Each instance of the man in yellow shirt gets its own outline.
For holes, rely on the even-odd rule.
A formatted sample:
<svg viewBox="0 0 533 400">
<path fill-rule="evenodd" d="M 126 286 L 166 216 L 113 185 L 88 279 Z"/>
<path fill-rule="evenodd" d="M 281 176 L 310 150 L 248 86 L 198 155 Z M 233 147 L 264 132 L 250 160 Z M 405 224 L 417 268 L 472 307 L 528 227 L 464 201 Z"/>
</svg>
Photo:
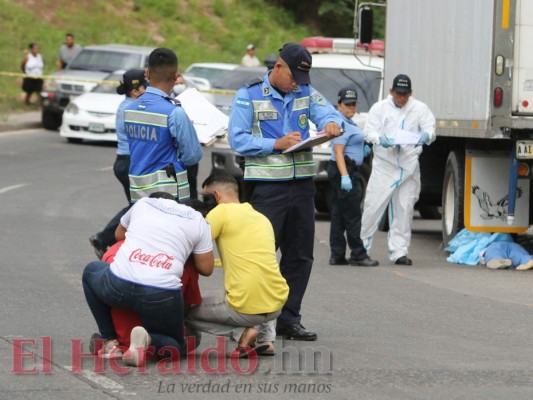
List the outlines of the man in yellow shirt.
<svg viewBox="0 0 533 400">
<path fill-rule="evenodd" d="M 289 287 L 280 272 L 276 256 L 274 231 L 270 222 L 264 215 L 254 210 L 249 203 L 240 203 L 238 193 L 238 184 L 234 177 L 225 173 L 209 175 L 202 185 L 205 202 L 210 196 L 218 205 L 209 212 L 206 218 L 211 227 L 212 237 L 216 242 L 224 269 L 225 297 L 210 296 L 204 297 L 201 304 L 192 309 L 188 317 L 188 325 L 197 330 L 217 335 L 230 337 L 239 342 L 237 349 L 231 355 L 235 357 L 247 357 L 253 351 L 265 355 L 274 353 L 273 341 L 276 335 L 274 323 L 288 297 Z"/>
</svg>

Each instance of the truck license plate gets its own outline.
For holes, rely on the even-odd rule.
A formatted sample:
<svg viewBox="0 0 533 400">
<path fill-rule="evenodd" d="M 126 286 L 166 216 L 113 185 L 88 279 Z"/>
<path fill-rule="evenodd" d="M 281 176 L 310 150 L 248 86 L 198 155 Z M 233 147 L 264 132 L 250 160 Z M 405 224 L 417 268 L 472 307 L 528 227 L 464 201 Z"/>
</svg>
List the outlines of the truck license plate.
<svg viewBox="0 0 533 400">
<path fill-rule="evenodd" d="M 516 146 L 516 158 L 519 159 L 533 159 L 533 141 L 517 141 Z"/>
<path fill-rule="evenodd" d="M 88 129 L 90 132 L 97 133 L 104 133 L 105 131 L 105 129 L 104 124 L 100 123 L 89 123 L 89 125 Z"/>
</svg>

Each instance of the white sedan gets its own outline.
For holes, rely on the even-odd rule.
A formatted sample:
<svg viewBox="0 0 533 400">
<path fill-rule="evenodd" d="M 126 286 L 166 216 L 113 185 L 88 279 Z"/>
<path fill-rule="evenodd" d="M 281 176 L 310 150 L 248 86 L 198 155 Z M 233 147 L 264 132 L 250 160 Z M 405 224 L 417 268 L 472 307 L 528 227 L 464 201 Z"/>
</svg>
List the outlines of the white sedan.
<svg viewBox="0 0 533 400">
<path fill-rule="evenodd" d="M 60 136 L 66 138 L 68 142 L 74 143 L 78 143 L 84 140 L 107 141 L 117 142 L 115 123 L 116 113 L 121 102 L 124 100 L 125 96 L 116 93 L 116 88 L 119 82 L 122 78 L 123 73 L 113 73 L 104 80 L 110 83 L 98 85 L 90 92 L 72 98 L 66 108 L 63 115 L 62 124 L 60 128 Z"/>
<path fill-rule="evenodd" d="M 72 97 L 63 114 L 62 123 L 60 130 L 60 136 L 66 138 L 69 143 L 80 143 L 84 140 L 117 142 L 115 122 L 116 118 L 116 113 L 121 102 L 124 100 L 125 96 L 116 93 L 116 88 L 123 75 L 124 71 L 116 71 L 105 79 L 105 83 L 97 85 L 92 91 L 76 97 Z M 198 86 L 188 78 L 184 76 L 185 82 L 183 89 L 188 88 L 195 88 Z M 176 85 L 174 96 L 183 90 Z M 213 102 L 212 95 L 203 94 L 209 101 Z"/>
<path fill-rule="evenodd" d="M 222 77 L 227 71 L 231 71 L 239 66 L 238 64 L 222 63 L 192 63 L 183 73 L 188 76 L 198 84 L 201 86 L 203 86 L 206 82 L 208 85 L 213 83 Z M 204 90 L 204 87 L 199 88 Z"/>
</svg>

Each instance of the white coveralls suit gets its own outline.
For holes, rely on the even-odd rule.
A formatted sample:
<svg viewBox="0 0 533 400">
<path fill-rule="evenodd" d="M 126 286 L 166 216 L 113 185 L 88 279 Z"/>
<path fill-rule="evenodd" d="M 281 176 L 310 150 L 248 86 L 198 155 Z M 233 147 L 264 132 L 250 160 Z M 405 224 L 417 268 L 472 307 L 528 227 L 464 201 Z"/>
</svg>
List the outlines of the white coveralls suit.
<svg viewBox="0 0 533 400">
<path fill-rule="evenodd" d="M 435 119 L 432 113 L 425 104 L 411 97 L 401 109 L 394 102 L 391 95 L 386 99 L 371 106 L 365 125 L 365 140 L 374 144 L 373 150 L 374 154 L 371 173 L 366 191 L 362 221 L 361 238 L 368 252 L 372 244 L 372 240 L 385 209 L 389 204 L 389 224 L 388 241 L 389 259 L 393 262 L 403 256 L 407 256 L 411 237 L 411 225 L 413 217 L 414 205 L 418 199 L 420 191 L 420 174 L 418 158 L 422 150 L 422 145 L 398 145 L 387 148 L 380 146 L 380 136 L 385 135 L 392 141 L 398 129 L 421 133 L 425 132 L 429 134 L 429 144 L 435 140 Z"/>
</svg>

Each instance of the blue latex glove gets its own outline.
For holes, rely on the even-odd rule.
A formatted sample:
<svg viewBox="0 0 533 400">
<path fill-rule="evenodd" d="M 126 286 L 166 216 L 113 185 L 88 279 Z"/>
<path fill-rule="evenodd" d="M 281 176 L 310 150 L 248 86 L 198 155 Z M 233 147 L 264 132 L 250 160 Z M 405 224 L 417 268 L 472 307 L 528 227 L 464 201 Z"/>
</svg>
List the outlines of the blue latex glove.
<svg viewBox="0 0 533 400">
<path fill-rule="evenodd" d="M 341 189 L 344 191 L 351 191 L 352 189 L 352 183 L 350 177 L 347 175 L 343 176 L 341 176 Z"/>
<path fill-rule="evenodd" d="M 380 136 L 380 145 L 384 148 L 389 148 L 393 146 L 395 144 L 390 139 L 385 136 Z"/>
<path fill-rule="evenodd" d="M 417 145 L 426 145 L 429 143 L 430 137 L 429 139 L 429 134 L 426 132 L 422 132 L 421 134 L 420 132 L 420 137 L 417 143 Z"/>
<path fill-rule="evenodd" d="M 371 153 L 372 152 L 372 148 L 367 144 L 365 142 L 363 150 L 364 156 L 364 158 L 368 157 Z"/>
</svg>

